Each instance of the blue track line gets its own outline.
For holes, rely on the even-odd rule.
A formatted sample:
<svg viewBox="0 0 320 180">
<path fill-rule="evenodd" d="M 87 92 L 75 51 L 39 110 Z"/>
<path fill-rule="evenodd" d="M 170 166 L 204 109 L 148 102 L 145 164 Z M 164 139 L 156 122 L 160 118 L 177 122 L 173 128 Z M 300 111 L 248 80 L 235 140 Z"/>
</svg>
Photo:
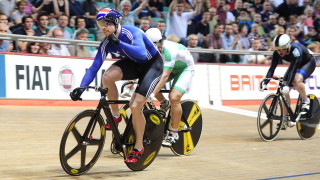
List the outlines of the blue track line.
<svg viewBox="0 0 320 180">
<path fill-rule="evenodd" d="M 296 177 L 307 176 L 320 174 L 320 172 L 314 172 L 316 173 L 311 173 L 301 174 L 288 176 L 276 177 L 271 178 L 257 179 L 260 180 L 267 180 L 280 179 L 291 178 Z"/>
</svg>

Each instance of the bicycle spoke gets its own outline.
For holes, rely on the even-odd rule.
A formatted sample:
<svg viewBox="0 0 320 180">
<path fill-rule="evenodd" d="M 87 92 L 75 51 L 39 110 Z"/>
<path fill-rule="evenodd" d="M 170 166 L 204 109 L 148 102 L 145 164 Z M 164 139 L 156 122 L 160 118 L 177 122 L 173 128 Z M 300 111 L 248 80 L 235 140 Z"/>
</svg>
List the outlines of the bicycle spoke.
<svg viewBox="0 0 320 180">
<path fill-rule="evenodd" d="M 67 159 L 69 159 L 70 158 L 78 152 L 80 151 L 80 146 L 82 145 L 78 145 L 68 153 L 65 157 Z"/>
<path fill-rule="evenodd" d="M 271 120 L 270 122 L 270 136 L 272 136 L 273 132 L 273 124 Z"/>
<path fill-rule="evenodd" d="M 72 133 L 79 144 L 82 140 L 82 137 L 76 127 L 74 127 L 71 132 L 72 132 Z"/>
<path fill-rule="evenodd" d="M 99 145 L 100 144 L 100 140 L 98 139 L 94 139 L 90 140 L 89 146 L 90 145 Z"/>
<path fill-rule="evenodd" d="M 86 154 L 86 146 L 82 146 L 81 151 L 81 168 L 85 166 Z"/>
<path fill-rule="evenodd" d="M 261 126 L 261 129 L 263 129 L 270 121 L 268 118 Z"/>
<path fill-rule="evenodd" d="M 280 116 L 274 116 L 273 118 L 274 120 L 278 120 L 281 121 L 282 119 L 282 117 Z"/>
<path fill-rule="evenodd" d="M 263 104 L 263 109 L 264 109 L 267 116 L 268 118 L 270 114 L 268 107 L 267 108 L 266 104 Z"/>
</svg>

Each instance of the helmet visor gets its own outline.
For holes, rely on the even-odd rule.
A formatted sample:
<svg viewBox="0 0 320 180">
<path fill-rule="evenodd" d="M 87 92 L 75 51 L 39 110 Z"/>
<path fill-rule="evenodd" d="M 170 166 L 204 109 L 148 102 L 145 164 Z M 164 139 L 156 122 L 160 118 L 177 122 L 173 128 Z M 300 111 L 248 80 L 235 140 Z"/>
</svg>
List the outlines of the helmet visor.
<svg viewBox="0 0 320 180">
<path fill-rule="evenodd" d="M 284 50 L 288 47 L 285 45 L 283 46 L 277 46 L 276 45 L 275 50 L 280 51 L 280 50 Z"/>
<path fill-rule="evenodd" d="M 99 27 L 101 29 L 104 27 L 106 27 L 112 24 L 115 24 L 110 20 L 103 19 L 99 21 L 97 21 L 98 28 Z"/>
</svg>

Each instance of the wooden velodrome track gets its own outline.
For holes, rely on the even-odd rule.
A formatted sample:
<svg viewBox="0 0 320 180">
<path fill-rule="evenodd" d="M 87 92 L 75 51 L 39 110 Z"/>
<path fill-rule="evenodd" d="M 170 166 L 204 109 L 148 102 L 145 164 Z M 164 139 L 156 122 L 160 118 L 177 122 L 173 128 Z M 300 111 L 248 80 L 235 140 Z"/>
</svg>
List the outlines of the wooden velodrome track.
<svg viewBox="0 0 320 180">
<path fill-rule="evenodd" d="M 301 140 L 296 131 L 295 127 L 281 132 L 276 140 L 272 142 L 265 142 L 260 139 L 256 126 L 256 118 L 232 113 L 228 113 L 207 108 L 202 108 L 204 124 L 201 139 L 194 151 L 189 156 L 176 156 L 168 149 L 162 148 L 156 160 L 145 171 L 135 172 L 129 170 L 118 155 L 110 154 L 110 134 L 106 139 L 106 145 L 100 158 L 93 168 L 86 174 L 76 177 L 69 176 L 62 170 L 59 160 L 59 147 L 61 138 L 67 124 L 78 112 L 92 107 L 11 106 L 0 106 L 0 179 L 35 179 L 39 180 L 72 179 L 196 179 L 264 179 L 268 178 L 275 179 L 320 179 L 320 143 L 319 132 L 310 140 Z M 243 107 L 235 107 L 257 112 L 258 106 L 249 106 Z"/>
</svg>

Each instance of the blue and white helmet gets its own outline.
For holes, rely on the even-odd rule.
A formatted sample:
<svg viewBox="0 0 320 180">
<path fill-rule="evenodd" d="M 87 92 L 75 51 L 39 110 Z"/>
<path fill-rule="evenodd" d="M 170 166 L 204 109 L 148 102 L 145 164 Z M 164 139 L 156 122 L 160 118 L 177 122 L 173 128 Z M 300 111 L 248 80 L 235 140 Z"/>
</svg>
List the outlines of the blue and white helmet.
<svg viewBox="0 0 320 180">
<path fill-rule="evenodd" d="M 116 24 L 115 25 L 117 30 L 117 28 L 119 23 L 122 16 L 120 13 L 115 10 L 111 8 L 105 8 L 101 10 L 100 10 L 98 14 L 97 13 L 96 21 L 99 28 L 102 29 L 102 27 L 110 25 L 110 23 Z"/>
</svg>

